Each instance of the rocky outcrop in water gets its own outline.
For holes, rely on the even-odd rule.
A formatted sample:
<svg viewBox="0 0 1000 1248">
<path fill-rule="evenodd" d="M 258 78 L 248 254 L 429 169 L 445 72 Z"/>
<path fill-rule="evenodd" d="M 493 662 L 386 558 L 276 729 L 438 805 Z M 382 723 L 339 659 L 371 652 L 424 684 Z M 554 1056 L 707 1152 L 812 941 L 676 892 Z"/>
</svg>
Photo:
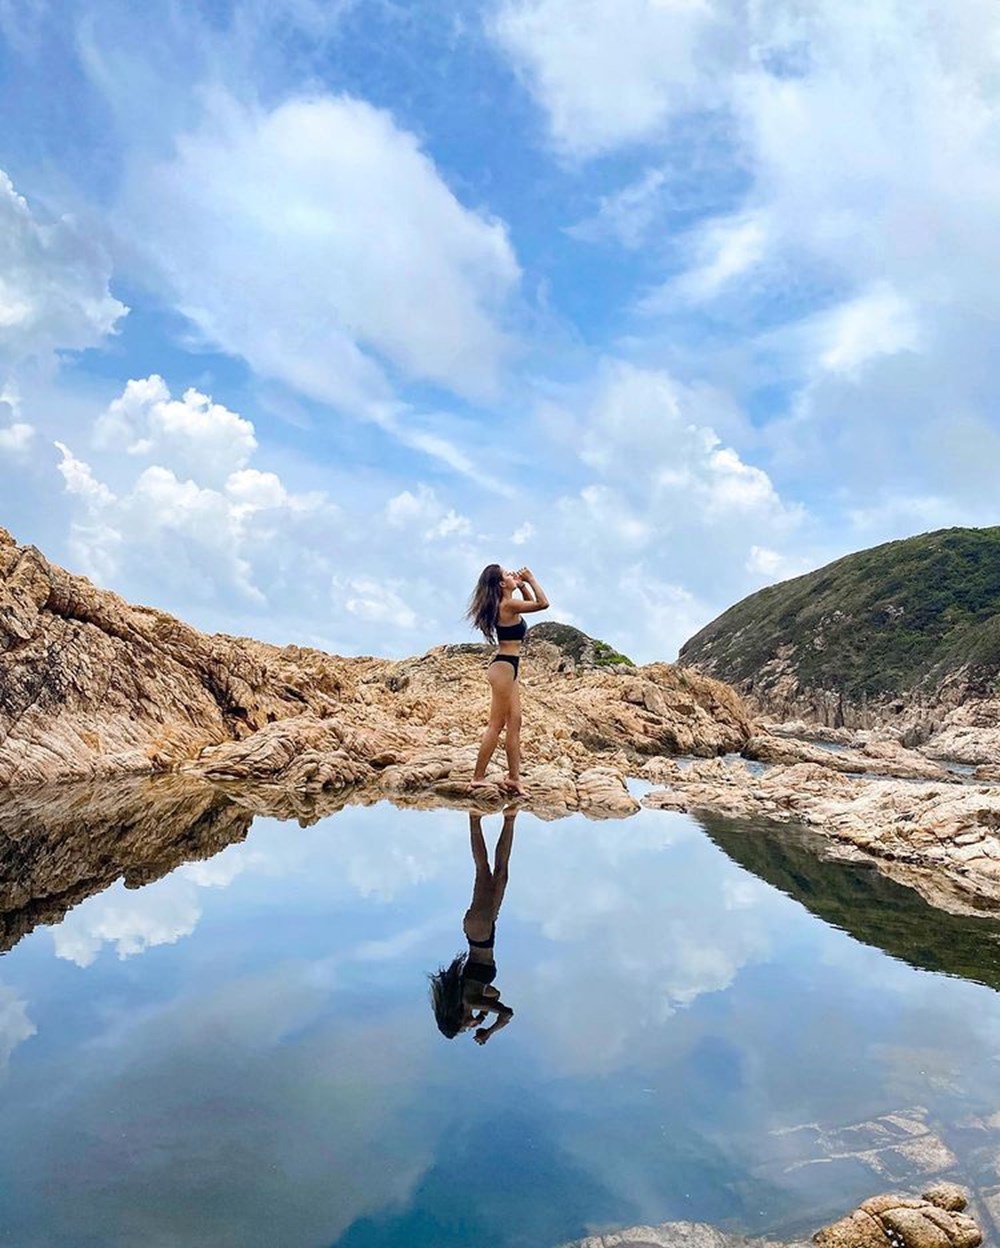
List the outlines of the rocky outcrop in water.
<svg viewBox="0 0 1000 1248">
<path fill-rule="evenodd" d="M 0 529 L 0 788 L 26 788 L 46 782 L 119 777 L 125 774 L 190 770 L 202 775 L 316 790 L 363 783 L 396 791 L 428 782 L 445 788 L 467 781 L 490 701 L 483 670 L 489 651 L 480 645 L 444 646 L 405 662 L 338 657 L 294 646 L 275 647 L 247 639 L 205 635 L 162 612 L 134 605 L 48 562 L 34 547 L 19 547 L 9 533 Z M 586 655 L 568 656 L 555 641 L 529 637 L 522 669 L 525 755 L 552 807 L 621 813 L 628 806 L 620 776 L 631 760 L 658 753 L 712 754 L 740 748 L 751 732 L 748 715 L 736 693 L 719 682 L 683 672 L 671 665 L 587 664 Z M 620 774 L 616 788 L 604 774 L 609 766 Z"/>
<path fill-rule="evenodd" d="M 983 1236 L 974 1220 L 965 1213 L 967 1198 L 963 1189 L 954 1184 L 943 1183 L 927 1190 L 920 1198 L 888 1193 L 865 1200 L 853 1214 L 817 1232 L 810 1241 L 798 1240 L 780 1245 L 773 1240 L 732 1234 L 706 1224 L 686 1222 L 667 1223 L 656 1227 L 640 1226 L 617 1232 L 588 1237 L 564 1248 L 809 1248 L 809 1242 L 817 1248 L 976 1248 L 983 1243 Z"/>
</svg>

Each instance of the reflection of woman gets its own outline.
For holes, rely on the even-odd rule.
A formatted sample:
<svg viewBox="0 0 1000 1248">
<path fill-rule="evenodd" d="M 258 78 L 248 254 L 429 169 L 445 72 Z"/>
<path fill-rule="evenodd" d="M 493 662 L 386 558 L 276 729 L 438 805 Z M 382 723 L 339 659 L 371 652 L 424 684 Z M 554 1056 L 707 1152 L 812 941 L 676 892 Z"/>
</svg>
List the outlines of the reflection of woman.
<svg viewBox="0 0 1000 1248">
<path fill-rule="evenodd" d="M 517 681 L 521 642 L 527 630 L 524 614 L 547 609 L 549 602 L 531 571 L 525 567 L 516 572 L 505 571 L 496 563 L 483 568 L 469 606 L 466 616 L 490 643 L 496 642 L 499 648 L 487 668 L 487 678 L 491 687 L 491 706 L 489 720 L 481 742 L 471 783 L 472 789 L 487 785 L 486 769 L 498 743 L 500 733 L 505 730 L 505 746 L 509 773 L 503 785 L 508 791 L 521 796 L 526 795 L 520 780 L 520 732 L 521 718 L 520 695 Z"/>
<path fill-rule="evenodd" d="M 430 977 L 432 1004 L 439 1029 L 448 1039 L 475 1026 L 474 1041 L 483 1045 L 494 1032 L 507 1025 L 514 1011 L 500 1001 L 500 991 L 493 985 L 497 972 L 494 956 L 496 921 L 508 879 L 508 866 L 513 840 L 516 810 L 504 812 L 503 826 L 496 848 L 492 871 L 479 813 L 469 813 L 471 846 L 475 867 L 475 881 L 471 905 L 465 914 L 463 926 L 469 952 L 460 954 L 449 965 Z M 497 1016 L 489 1027 L 480 1026 L 491 1012 Z"/>
</svg>

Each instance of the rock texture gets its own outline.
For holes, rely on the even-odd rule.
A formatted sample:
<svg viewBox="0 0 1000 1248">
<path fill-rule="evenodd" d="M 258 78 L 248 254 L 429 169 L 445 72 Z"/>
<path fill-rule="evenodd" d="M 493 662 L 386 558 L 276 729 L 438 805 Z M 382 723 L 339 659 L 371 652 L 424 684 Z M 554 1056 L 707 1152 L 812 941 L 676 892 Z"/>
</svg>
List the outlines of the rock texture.
<svg viewBox="0 0 1000 1248">
<path fill-rule="evenodd" d="M 476 645 L 445 646 L 401 663 L 371 658 L 342 658 L 303 648 L 270 646 L 247 639 L 205 635 L 162 612 L 133 605 L 50 563 L 33 547 L 19 547 L 9 533 L 0 529 L 0 788 L 21 789 L 49 782 L 180 771 L 214 780 L 237 780 L 304 793 L 361 785 L 389 794 L 428 788 L 446 799 L 467 783 L 490 697 L 483 670 L 489 651 Z M 750 721 L 740 698 L 724 684 L 659 663 L 636 669 L 627 663 L 587 666 L 587 655 L 570 656 L 554 641 L 529 636 L 522 669 L 523 741 L 530 785 L 541 810 L 555 814 L 577 809 L 617 816 L 635 809 L 622 778 L 642 757 L 663 753 L 713 754 L 742 747 L 750 733 Z"/>
<path fill-rule="evenodd" d="M 887 1242 L 897 1248 L 978 1248 L 984 1237 L 973 1219 L 964 1213 L 967 1203 L 965 1192 L 958 1185 L 944 1183 L 927 1190 L 921 1198 L 911 1198 L 895 1194 L 881 1195 L 864 1201 L 853 1214 L 815 1233 L 813 1243 L 819 1248 L 885 1248 Z"/>
<path fill-rule="evenodd" d="M 983 1236 L 974 1220 L 964 1212 L 968 1200 L 963 1189 L 953 1184 L 942 1183 L 930 1188 L 920 1198 L 890 1193 L 865 1200 L 850 1216 L 816 1232 L 810 1242 L 818 1248 L 976 1248 L 983 1243 Z M 675 1222 L 654 1227 L 640 1226 L 616 1232 L 590 1236 L 565 1248 L 807 1248 L 806 1241 L 799 1240 L 781 1245 L 773 1240 L 732 1234 L 703 1223 Z"/>
</svg>

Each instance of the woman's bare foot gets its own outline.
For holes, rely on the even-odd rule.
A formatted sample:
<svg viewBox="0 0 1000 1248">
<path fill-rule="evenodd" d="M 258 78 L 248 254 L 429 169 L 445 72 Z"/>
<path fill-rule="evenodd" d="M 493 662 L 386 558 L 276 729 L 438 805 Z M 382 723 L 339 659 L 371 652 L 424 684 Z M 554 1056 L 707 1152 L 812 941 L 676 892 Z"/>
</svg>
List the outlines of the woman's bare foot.
<svg viewBox="0 0 1000 1248">
<path fill-rule="evenodd" d="M 504 781 L 502 786 L 507 793 L 514 795 L 523 797 L 528 795 L 527 789 L 525 788 L 520 780 L 515 780 L 508 776 Z"/>
<path fill-rule="evenodd" d="M 472 778 L 469 783 L 470 790 L 475 790 L 496 787 L 495 782 L 482 778 Z"/>
</svg>

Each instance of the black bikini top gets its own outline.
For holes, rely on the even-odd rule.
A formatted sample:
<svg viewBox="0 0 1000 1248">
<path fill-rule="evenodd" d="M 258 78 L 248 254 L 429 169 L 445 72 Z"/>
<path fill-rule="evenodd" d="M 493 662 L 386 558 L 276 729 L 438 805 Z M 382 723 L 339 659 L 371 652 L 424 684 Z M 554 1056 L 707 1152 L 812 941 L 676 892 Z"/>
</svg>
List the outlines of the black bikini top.
<svg viewBox="0 0 1000 1248">
<path fill-rule="evenodd" d="M 521 640 L 525 635 L 527 631 L 527 626 L 525 621 L 522 616 L 515 625 L 502 625 L 498 622 L 496 628 L 496 634 L 498 641 Z"/>
</svg>

